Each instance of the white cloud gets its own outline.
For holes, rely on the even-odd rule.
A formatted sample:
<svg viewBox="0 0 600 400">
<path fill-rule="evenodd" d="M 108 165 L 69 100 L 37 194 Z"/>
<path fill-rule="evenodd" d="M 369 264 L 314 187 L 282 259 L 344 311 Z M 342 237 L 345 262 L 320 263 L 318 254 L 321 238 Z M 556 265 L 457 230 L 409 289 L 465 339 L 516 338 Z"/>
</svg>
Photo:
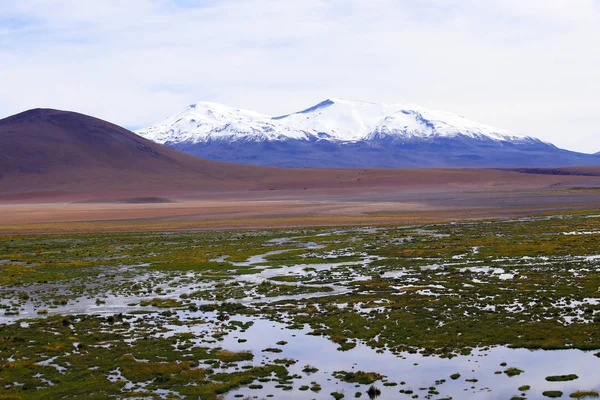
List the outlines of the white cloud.
<svg viewBox="0 0 600 400">
<path fill-rule="evenodd" d="M 223 1 L 111 0 L 0 0 L 0 116 L 39 106 L 77 110 L 135 128 L 154 123 L 197 100 L 217 101 L 274 115 L 295 111 L 332 96 L 386 102 L 406 101 L 456 112 L 476 120 L 551 141 L 559 146 L 582 151 L 600 151 L 600 140 L 597 136 L 600 117 L 596 109 L 600 99 L 600 52 L 595 49 L 600 41 L 600 12 L 598 2 L 593 0 L 345 0 L 227 0 Z"/>
</svg>

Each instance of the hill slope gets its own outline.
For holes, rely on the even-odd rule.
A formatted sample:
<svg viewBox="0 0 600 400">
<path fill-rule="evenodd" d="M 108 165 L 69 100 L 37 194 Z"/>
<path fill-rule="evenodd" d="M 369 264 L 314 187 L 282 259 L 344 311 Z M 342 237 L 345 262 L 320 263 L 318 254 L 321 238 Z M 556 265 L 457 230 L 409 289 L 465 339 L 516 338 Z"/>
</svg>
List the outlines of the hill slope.
<svg viewBox="0 0 600 400">
<path fill-rule="evenodd" d="M 144 137 L 187 153 L 208 159 L 249 164 L 288 167 L 357 167 L 389 168 L 394 167 L 542 167 L 568 165 L 600 165 L 600 157 L 563 150 L 533 137 L 520 135 L 475 122 L 458 115 L 443 111 L 429 110 L 419 106 L 399 104 L 391 105 L 340 99 L 328 99 L 316 105 L 296 113 L 276 117 L 272 117 L 215 103 L 201 102 L 191 105 L 182 112 L 154 126 L 138 131 Z"/>
</svg>

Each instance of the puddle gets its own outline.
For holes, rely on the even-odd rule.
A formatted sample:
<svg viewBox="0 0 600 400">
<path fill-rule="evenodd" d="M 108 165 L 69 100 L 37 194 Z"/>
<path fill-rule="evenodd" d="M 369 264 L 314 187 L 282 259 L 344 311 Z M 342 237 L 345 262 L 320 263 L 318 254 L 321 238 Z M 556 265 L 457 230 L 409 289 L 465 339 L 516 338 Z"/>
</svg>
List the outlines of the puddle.
<svg viewBox="0 0 600 400">
<path fill-rule="evenodd" d="M 288 330 L 283 324 L 262 320 L 253 320 L 254 324 L 244 333 L 228 335 L 220 344 L 226 348 L 238 351 L 250 350 L 259 355 L 258 361 L 267 363 L 275 359 L 289 358 L 299 361 L 288 368 L 291 375 L 297 374 L 303 377 L 294 381 L 294 391 L 282 393 L 280 389 L 275 388 L 276 382 L 261 383 L 265 388 L 258 390 L 243 389 L 227 394 L 226 399 L 234 399 L 236 394 L 264 397 L 274 393 L 275 398 L 298 399 L 330 399 L 332 391 L 343 392 L 347 398 L 352 398 L 357 391 L 363 392 L 363 398 L 368 398 L 366 391 L 369 386 L 344 383 L 332 377 L 334 371 L 375 371 L 386 376 L 389 382 L 396 382 L 398 386 L 384 386 L 381 381 L 374 384 L 382 391 L 380 399 L 391 399 L 402 398 L 401 389 L 412 390 L 422 398 L 427 392 L 418 389 L 435 386 L 440 394 L 434 398 L 450 396 L 456 399 L 509 399 L 519 393 L 517 387 L 530 384 L 532 388 L 528 393 L 528 398 L 542 398 L 541 392 L 550 388 L 568 393 L 583 388 L 600 390 L 597 372 L 587 366 L 598 362 L 591 352 L 576 350 L 553 351 L 514 349 L 499 347 L 486 350 L 475 350 L 472 355 L 445 359 L 405 353 L 400 357 L 385 351 L 381 354 L 366 346 L 359 344 L 356 348 L 342 352 L 337 350 L 337 346 L 325 338 L 306 335 L 307 330 Z M 545 376 L 572 373 L 579 375 L 578 381 L 554 383 L 550 385 L 545 380 Z M 525 371 L 522 375 L 510 377 L 505 374 L 496 375 L 497 371 L 508 369 L 499 365 L 504 362 L 511 362 L 507 367 L 514 366 Z M 323 390 L 319 393 L 297 391 L 298 387 L 305 385 L 311 386 L 312 381 L 319 383 Z M 283 351 L 275 355 L 262 353 L 261 349 L 272 347 L 280 340 L 288 342 L 285 346 L 276 346 Z M 307 375 L 301 371 L 307 365 L 316 366 L 320 371 Z M 462 376 L 455 381 L 449 378 L 455 372 Z M 435 382 L 444 379 L 445 383 L 436 386 Z M 238 343 L 238 338 L 244 338 L 248 342 Z M 478 379 L 476 383 L 465 381 L 473 378 Z M 249 319 L 238 318 L 243 322 Z"/>
</svg>

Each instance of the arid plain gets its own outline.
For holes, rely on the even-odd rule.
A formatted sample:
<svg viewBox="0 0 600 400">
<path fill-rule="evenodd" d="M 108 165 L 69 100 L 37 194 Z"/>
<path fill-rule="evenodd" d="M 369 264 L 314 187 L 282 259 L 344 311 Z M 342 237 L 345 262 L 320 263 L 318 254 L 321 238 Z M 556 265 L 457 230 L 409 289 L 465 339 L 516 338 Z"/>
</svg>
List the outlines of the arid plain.
<svg viewBox="0 0 600 400">
<path fill-rule="evenodd" d="M 554 212 L 600 208 L 600 177 L 483 170 L 291 170 L 279 179 L 243 190 L 167 193 L 159 190 L 115 191 L 49 194 L 38 193 L 25 198 L 5 198 L 0 205 L 1 232 L 44 232 L 52 225 L 52 229 L 61 231 L 150 230 L 172 229 L 177 230 L 230 229 L 337 225 L 410 223 L 520 216 Z"/>
</svg>

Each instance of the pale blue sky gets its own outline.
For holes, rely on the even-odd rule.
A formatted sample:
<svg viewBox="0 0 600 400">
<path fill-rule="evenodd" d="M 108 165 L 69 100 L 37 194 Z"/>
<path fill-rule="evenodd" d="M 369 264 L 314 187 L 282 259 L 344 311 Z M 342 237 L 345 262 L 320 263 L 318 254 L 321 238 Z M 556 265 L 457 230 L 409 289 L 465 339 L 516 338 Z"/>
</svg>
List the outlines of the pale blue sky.
<svg viewBox="0 0 600 400">
<path fill-rule="evenodd" d="M 330 96 L 378 102 L 407 102 L 455 112 L 474 120 L 546 140 L 565 148 L 589 152 L 600 151 L 600 49 L 600 0 L 224 0 L 220 1 L 164 0 L 0 0 L 0 118 L 37 106 L 72 110 L 91 114 L 128 127 L 141 127 L 153 124 L 199 100 L 210 100 L 273 115 L 288 113 L 311 106 Z"/>
</svg>

